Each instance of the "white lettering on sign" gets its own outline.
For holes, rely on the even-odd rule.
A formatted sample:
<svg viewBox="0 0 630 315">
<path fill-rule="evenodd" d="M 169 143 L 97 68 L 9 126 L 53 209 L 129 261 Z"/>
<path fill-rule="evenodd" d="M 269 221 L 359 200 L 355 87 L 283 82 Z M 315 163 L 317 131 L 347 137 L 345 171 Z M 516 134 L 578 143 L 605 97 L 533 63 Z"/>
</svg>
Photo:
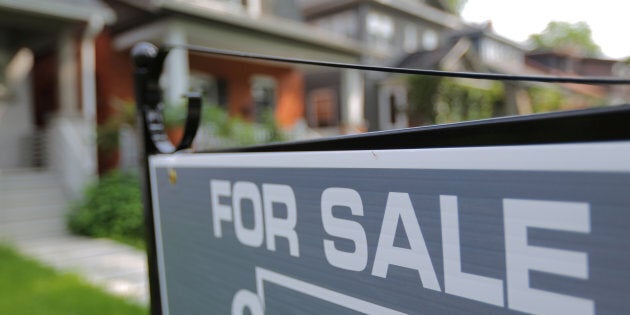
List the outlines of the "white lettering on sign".
<svg viewBox="0 0 630 315">
<path fill-rule="evenodd" d="M 214 236 L 218 238 L 222 237 L 222 230 L 221 221 L 232 221 L 232 211 L 231 207 L 224 205 L 220 203 L 220 197 L 231 197 L 231 187 L 229 181 L 217 180 L 211 180 L 210 184 L 211 202 L 212 210 L 213 228 Z"/>
<path fill-rule="evenodd" d="M 446 293 L 455 295 L 482 302 L 499 306 L 504 306 L 503 281 L 495 279 L 462 272 L 460 243 L 458 205 L 456 196 L 440 195 L 440 201 L 442 236 L 443 259 L 444 263 L 444 284 Z"/>
<path fill-rule="evenodd" d="M 267 249 L 271 251 L 276 251 L 276 237 L 283 237 L 287 239 L 289 243 L 289 250 L 291 256 L 299 257 L 299 246 L 298 237 L 295 229 L 297 222 L 297 209 L 295 195 L 292 188 L 288 185 L 266 184 L 262 184 L 264 200 L 265 228 L 267 243 Z M 287 214 L 286 218 L 280 218 L 273 215 L 274 204 L 283 205 L 286 209 Z"/>
<path fill-rule="evenodd" d="M 264 241 L 263 220 L 261 200 L 261 196 L 256 184 L 249 182 L 236 182 L 233 187 L 232 205 L 234 216 L 234 222 L 236 237 L 242 244 L 254 247 L 258 247 L 262 245 Z M 251 203 L 253 212 L 253 227 L 250 229 L 246 227 L 243 222 L 243 201 L 247 201 Z"/>
<path fill-rule="evenodd" d="M 573 232 L 590 233 L 590 209 L 587 203 L 558 202 L 530 200 L 504 199 L 504 209 L 508 308 L 526 312 L 545 314 L 567 313 L 576 314 L 594 314 L 594 301 L 531 288 L 529 284 L 529 270 L 535 270 L 588 280 L 588 256 L 584 253 L 531 246 L 527 245 L 527 227 Z M 417 270 L 423 287 L 437 291 L 441 290 L 416 214 L 408 194 L 397 192 L 389 192 L 372 269 L 372 275 L 387 279 L 387 272 L 390 265 Z M 504 280 L 462 272 L 459 217 L 457 196 L 440 195 L 440 204 L 444 282 L 444 292 L 450 294 L 498 306 L 505 307 Z M 361 248 L 368 248 L 363 227 L 357 222 L 332 216 L 332 206 L 347 206 L 355 216 L 363 216 L 363 206 L 359 193 L 351 188 L 327 188 L 322 195 L 322 216 L 325 230 L 328 234 L 350 240 L 355 244 L 355 252 L 338 251 L 331 240 L 324 240 L 326 258 L 331 265 L 345 270 L 362 271 L 365 267 L 367 254 L 357 254 Z M 404 229 L 410 248 L 394 247 L 394 239 L 400 223 Z"/>
<path fill-rule="evenodd" d="M 527 228 L 535 228 L 584 233 L 590 233 L 590 209 L 587 203 L 508 199 L 503 199 L 505 235 L 508 307 L 519 311 L 540 314 L 594 314 L 594 301 L 587 299 L 574 297 L 547 291 L 536 289 L 530 287 L 530 270 L 534 270 L 581 279 L 588 280 L 588 257 L 586 253 L 528 245 Z"/>
<path fill-rule="evenodd" d="M 409 193 L 389 192 L 387 198 L 370 272 L 373 276 L 386 279 L 390 266 L 406 268 L 418 273 L 420 284 L 425 288 L 497 306 L 528 313 L 545 314 L 595 314 L 595 304 L 593 300 L 548 291 L 532 287 L 530 281 L 530 270 L 585 280 L 589 279 L 588 253 L 529 245 L 528 228 L 580 233 L 591 233 L 590 208 L 588 203 L 514 199 L 503 199 L 506 279 L 497 279 L 463 271 L 460 232 L 458 197 L 453 195 L 439 195 L 439 202 L 444 289 L 440 285 L 420 224 Z M 233 224 L 236 237 L 241 244 L 252 247 L 261 247 L 265 242 L 267 250 L 275 252 L 277 239 L 287 239 L 291 256 L 300 257 L 297 230 L 297 204 L 294 190 L 288 185 L 263 183 L 261 191 L 256 183 L 245 181 L 210 180 L 210 194 L 214 237 L 223 238 L 223 224 L 229 222 Z M 363 271 L 370 265 L 367 232 L 358 220 L 364 216 L 364 206 L 360 193 L 352 188 L 330 187 L 321 191 L 320 206 L 323 229 L 330 238 L 324 237 L 322 244 L 326 261 L 335 268 L 358 272 Z M 252 294 L 240 292 L 231 308 L 238 313 L 246 308 L 255 313 L 259 311 L 254 305 Z M 408 243 L 408 248 L 395 246 L 396 234 L 400 229 Z M 245 204 L 251 205 L 253 223 L 246 225 L 243 214 Z M 340 249 L 334 237 L 353 244 L 353 249 Z M 286 215 L 277 215 L 273 210 L 286 209 Z M 339 212 L 345 209 L 350 213 L 342 218 Z"/>
<path fill-rule="evenodd" d="M 423 287 L 433 290 L 440 291 L 440 287 L 415 212 L 413 208 L 408 193 L 389 192 L 386 206 L 373 267 L 372 274 L 379 277 L 386 278 L 389 265 L 394 265 L 417 270 L 421 279 Z M 398 222 L 402 222 L 410 247 L 409 249 L 394 246 L 394 240 L 396 233 Z"/>
<path fill-rule="evenodd" d="M 332 187 L 323 191 L 321 198 L 321 207 L 322 221 L 324 229 L 329 235 L 349 240 L 353 242 L 354 246 L 354 251 L 348 252 L 337 249 L 333 240 L 326 239 L 323 241 L 325 257 L 330 265 L 343 269 L 353 271 L 361 271 L 366 268 L 368 261 L 368 249 L 367 238 L 364 229 L 358 222 L 337 218 L 333 216 L 333 207 L 342 207 L 349 208 L 353 216 L 363 216 L 363 206 L 361 198 L 358 192 L 352 189 Z"/>
<path fill-rule="evenodd" d="M 261 247 L 266 238 L 266 248 L 271 251 L 276 251 L 276 238 L 281 237 L 287 239 L 289 246 L 289 254 L 299 258 L 299 242 L 295 227 L 297 223 L 297 209 L 294 192 L 289 185 L 263 184 L 262 197 L 257 185 L 251 182 L 237 181 L 230 188 L 230 182 L 221 180 L 210 180 L 210 187 L 213 227 L 214 236 L 220 239 L 223 235 L 221 223 L 233 221 L 236 237 L 241 244 L 253 247 Z M 252 207 L 254 222 L 251 228 L 246 227 L 243 220 L 243 201 L 251 203 Z M 281 204 L 285 206 L 287 214 L 286 218 L 275 217 L 273 211 L 274 204 Z M 220 197 L 231 198 L 231 207 L 220 203 Z"/>
</svg>

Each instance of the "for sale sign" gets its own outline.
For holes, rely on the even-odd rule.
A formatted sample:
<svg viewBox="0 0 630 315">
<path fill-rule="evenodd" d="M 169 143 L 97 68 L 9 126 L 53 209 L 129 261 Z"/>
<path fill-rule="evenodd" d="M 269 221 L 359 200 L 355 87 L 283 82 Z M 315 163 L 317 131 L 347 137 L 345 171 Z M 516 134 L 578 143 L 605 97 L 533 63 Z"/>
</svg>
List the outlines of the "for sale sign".
<svg viewBox="0 0 630 315">
<path fill-rule="evenodd" d="M 163 311 L 168 314 L 481 314 L 508 313 L 567 314 L 630 313 L 630 142 L 602 143 L 397 150 L 212 154 L 181 154 L 150 157 L 151 180 Z"/>
</svg>

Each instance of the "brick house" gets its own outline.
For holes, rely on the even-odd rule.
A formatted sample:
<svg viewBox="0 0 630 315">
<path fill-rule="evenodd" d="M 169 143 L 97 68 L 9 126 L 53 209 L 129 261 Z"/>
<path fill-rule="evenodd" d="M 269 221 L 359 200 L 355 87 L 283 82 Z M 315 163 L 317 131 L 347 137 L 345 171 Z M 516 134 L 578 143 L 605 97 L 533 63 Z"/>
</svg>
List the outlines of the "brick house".
<svg viewBox="0 0 630 315">
<path fill-rule="evenodd" d="M 171 0 L 156 1 L 98 0 L 62 0 L 52 3 L 40 0 L 25 0 L 18 2 L 0 2 L 4 40 L 0 44 L 3 69 L 0 139 L 3 147 L 0 168 L 44 166 L 54 170 L 71 198 L 76 197 L 86 182 L 99 171 L 103 171 L 116 163 L 100 153 L 97 159 L 96 140 L 97 125 L 103 125 L 121 109 L 116 104 L 133 102 L 132 68 L 129 53 L 132 46 L 138 41 L 149 41 L 157 44 L 196 45 L 289 57 L 356 63 L 361 49 L 357 43 L 321 29 L 302 23 L 299 8 L 292 7 L 293 1 Z M 192 54 L 180 49 L 173 49 L 167 58 L 162 82 L 166 103 L 176 107 L 181 101 L 181 95 L 190 90 L 202 91 L 208 103 L 224 107 L 229 113 L 255 122 L 264 108 L 270 109 L 282 128 L 291 129 L 305 119 L 307 76 L 322 70 L 311 67 Z M 354 116 L 363 117 L 362 102 L 349 87 L 362 85 L 358 71 L 347 70 L 344 75 L 341 101 L 344 107 L 352 107 Z M 34 138 L 38 131 L 46 131 L 48 148 L 41 161 L 27 161 L 26 157 L 33 156 L 33 150 L 21 150 L 26 138 Z M 25 68 L 25 80 L 16 85 L 6 74 Z M 349 123 L 358 119 L 346 114 L 343 119 Z M 19 53 L 21 47 L 29 50 Z"/>
</svg>

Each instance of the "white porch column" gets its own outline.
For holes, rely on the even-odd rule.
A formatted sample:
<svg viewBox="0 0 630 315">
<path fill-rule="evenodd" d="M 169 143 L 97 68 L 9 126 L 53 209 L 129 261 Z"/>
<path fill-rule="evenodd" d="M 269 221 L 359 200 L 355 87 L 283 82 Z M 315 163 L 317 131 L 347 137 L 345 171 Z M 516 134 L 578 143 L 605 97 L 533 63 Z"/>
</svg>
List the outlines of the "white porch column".
<svg viewBox="0 0 630 315">
<path fill-rule="evenodd" d="M 82 37 L 80 46 L 81 56 L 81 94 L 82 114 L 85 126 L 84 145 L 85 147 L 86 161 L 91 161 L 86 164 L 87 171 L 93 175 L 97 174 L 98 169 L 97 156 L 96 132 L 97 124 L 96 118 L 97 100 L 96 90 L 95 45 L 95 37 L 103 30 L 104 22 L 101 17 L 95 15 L 89 21 Z"/>
<path fill-rule="evenodd" d="M 345 129 L 345 133 L 355 133 L 363 131 L 365 129 L 364 114 L 364 80 L 361 71 L 353 69 L 344 69 L 341 73 L 342 118 L 342 125 Z"/>
<path fill-rule="evenodd" d="M 81 86 L 82 90 L 82 108 L 83 118 L 87 121 L 94 123 L 96 122 L 96 85 L 95 52 L 95 45 L 94 41 L 96 36 L 102 31 L 104 25 L 102 19 L 94 16 L 89 22 L 81 40 L 81 76 L 82 82 Z"/>
<path fill-rule="evenodd" d="M 58 42 L 58 64 L 59 68 L 58 75 L 58 103 L 60 107 L 60 114 L 64 116 L 73 116 L 77 114 L 78 96 L 77 62 L 76 53 L 77 51 L 73 36 L 71 31 L 66 31 L 60 35 Z"/>
<path fill-rule="evenodd" d="M 22 48 L 10 58 L 9 52 L 7 50 L 6 66 L 3 75 L 6 75 L 6 91 L 9 97 L 5 98 L 0 97 L 0 169 L 5 168 L 11 168 L 32 167 L 33 157 L 32 153 L 28 150 L 24 150 L 24 142 L 26 138 L 31 136 L 34 130 L 34 126 L 32 121 L 33 113 L 33 81 L 32 76 L 33 58 L 33 54 L 31 50 L 26 48 Z"/>
<path fill-rule="evenodd" d="M 189 69 L 188 54 L 186 50 L 182 49 L 172 49 L 169 53 L 165 61 L 162 81 L 165 101 L 173 105 L 182 103 L 182 95 L 188 92 L 189 86 Z M 171 45 L 183 45 L 187 44 L 187 37 L 185 29 L 181 25 L 175 24 L 171 24 L 166 34 L 164 42 Z"/>
</svg>

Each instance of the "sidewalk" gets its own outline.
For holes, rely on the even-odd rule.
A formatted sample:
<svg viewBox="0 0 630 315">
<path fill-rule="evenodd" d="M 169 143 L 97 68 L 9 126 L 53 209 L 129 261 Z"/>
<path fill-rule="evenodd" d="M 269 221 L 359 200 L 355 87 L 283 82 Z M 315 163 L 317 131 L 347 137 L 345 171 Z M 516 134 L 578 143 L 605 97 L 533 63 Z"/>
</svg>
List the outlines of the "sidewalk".
<svg viewBox="0 0 630 315">
<path fill-rule="evenodd" d="M 12 245 L 20 252 L 64 272 L 71 272 L 79 275 L 89 282 L 98 286 L 113 294 L 126 297 L 148 306 L 148 283 L 146 254 L 138 249 L 106 239 L 95 239 L 71 235 L 66 228 L 65 218 L 68 206 L 54 174 L 45 171 L 27 170 L 0 171 L 0 241 Z"/>
<path fill-rule="evenodd" d="M 19 251 L 59 270 L 66 271 L 78 274 L 91 283 L 103 288 L 113 294 L 130 298 L 144 305 L 148 305 L 148 293 L 147 266 L 145 253 L 134 248 L 105 239 L 93 239 L 66 234 L 52 237 L 18 240 L 13 243 Z"/>
</svg>

